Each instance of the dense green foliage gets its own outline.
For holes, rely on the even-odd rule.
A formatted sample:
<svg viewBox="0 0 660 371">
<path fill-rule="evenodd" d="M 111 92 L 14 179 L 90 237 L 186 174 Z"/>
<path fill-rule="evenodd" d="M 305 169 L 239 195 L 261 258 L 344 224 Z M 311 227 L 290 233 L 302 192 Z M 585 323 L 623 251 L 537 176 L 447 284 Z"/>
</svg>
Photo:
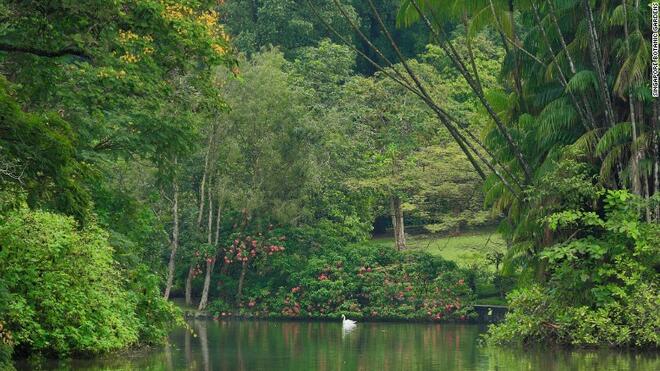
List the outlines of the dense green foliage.
<svg viewBox="0 0 660 371">
<path fill-rule="evenodd" d="M 19 353 L 95 353 L 162 340 L 178 316 L 166 299 L 179 295 L 200 310 L 277 317 L 338 317 L 341 313 L 363 318 L 445 320 L 468 316 L 475 295 L 487 290 L 500 297 L 515 283 L 519 289 L 510 296 L 512 310 L 504 324 L 492 328 L 489 337 L 496 343 L 547 341 L 575 345 L 658 346 L 657 300 L 660 203 L 658 100 L 651 97 L 648 1 L 599 1 L 281 0 L 211 0 L 4 1 L 0 4 L 0 127 L 0 363 L 14 348 Z M 409 249 L 406 237 L 411 231 L 452 234 L 496 224 L 504 240 L 501 247 L 476 253 L 462 266 Z M 394 246 L 366 243 L 374 229 L 394 235 Z"/>
<path fill-rule="evenodd" d="M 148 343 L 162 341 L 165 331 L 176 323 L 177 313 L 174 307 L 159 297 L 157 286 L 155 295 L 149 285 L 149 276 L 129 277 L 137 282 L 124 282 L 112 258 L 113 251 L 107 241 L 107 234 L 92 224 L 79 231 L 74 220 L 60 215 L 23 208 L 4 217 L 0 229 L 0 244 L 3 248 L 0 254 L 0 279 L 8 293 L 1 319 L 6 327 L 13 330 L 13 344 L 19 352 L 37 351 L 65 355 L 71 353 L 94 353 L 118 349 L 137 343 L 139 339 Z"/>
<path fill-rule="evenodd" d="M 154 211 L 152 190 L 127 184 L 122 175 L 143 173 L 151 188 L 165 187 L 177 154 L 188 151 L 198 137 L 198 122 L 210 113 L 225 107 L 204 83 L 217 66 L 234 67 L 227 38 L 210 1 L 127 1 L 57 2 L 0 1 L 0 73 L 0 226 L 2 238 L 0 245 L 0 315 L 3 362 L 9 348 L 24 356 L 32 352 L 59 356 L 85 353 L 94 354 L 133 345 L 164 342 L 171 327 L 180 323 L 180 312 L 162 297 L 162 263 L 158 258 L 163 246 L 164 223 Z M 180 113 L 181 107 L 194 108 L 195 112 Z"/>
<path fill-rule="evenodd" d="M 235 36 L 234 43 L 238 50 L 249 55 L 272 46 L 278 46 L 290 60 L 302 55 L 306 47 L 313 47 L 327 37 L 337 44 L 341 43 L 344 38 L 349 40 L 355 48 L 375 59 L 380 61 L 380 56 L 372 51 L 354 32 L 351 24 L 355 25 L 364 33 L 371 36 L 374 44 L 381 46 L 388 45 L 388 39 L 380 32 L 378 24 L 366 2 L 354 0 L 316 0 L 311 2 L 307 0 L 234 0 L 223 2 L 219 9 L 223 21 L 227 26 L 229 33 Z M 411 57 L 423 50 L 428 40 L 423 27 L 414 27 L 410 30 L 392 29 L 393 38 L 401 43 L 403 54 Z M 389 24 L 393 26 L 400 0 L 375 0 L 374 5 L 383 12 Z M 357 68 L 361 73 L 370 74 L 375 72 L 372 66 L 361 59 L 357 61 Z M 394 59 L 394 52 L 385 49 L 385 58 Z M 323 23 L 331 25 L 340 35 L 331 32 Z"/>
<path fill-rule="evenodd" d="M 357 244 L 327 244 L 320 250 L 308 252 L 306 246 L 309 236 L 302 230 L 284 242 L 285 250 L 272 256 L 263 256 L 254 261 L 255 268 L 248 278 L 253 283 L 244 295 L 240 313 L 247 316 L 295 318 L 339 318 L 343 314 L 356 318 L 399 320 L 465 320 L 469 316 L 474 297 L 467 283 L 468 272 L 457 267 L 455 263 L 423 253 L 403 253 L 393 250 L 391 246 L 364 246 Z M 211 305 L 210 310 L 216 317 L 232 313 L 233 297 L 225 296 Z M 229 275 L 219 277 L 223 288 L 232 287 L 236 284 Z"/>
<path fill-rule="evenodd" d="M 2 117 L 0 128 L 2 135 L 0 141 L 3 175 L 11 181 L 20 181 L 27 194 L 30 205 L 34 207 L 51 207 L 81 218 L 85 217 L 90 200 L 88 192 L 75 182 L 75 178 L 82 175 L 83 168 L 75 157 L 75 135 L 69 124 L 56 114 L 40 115 L 23 112 L 18 103 L 10 94 L 9 85 L 5 79 L 0 76 L 0 110 Z"/>
<path fill-rule="evenodd" d="M 549 216 L 549 223 L 553 229 L 567 232 L 585 229 L 591 232 L 582 236 L 547 248 L 541 255 L 547 266 L 548 282 L 544 287 L 536 286 L 520 289 L 510 295 L 510 312 L 505 322 L 490 329 L 489 335 L 492 342 L 501 343 L 514 341 L 527 342 L 548 341 L 591 346 L 604 344 L 620 346 L 657 347 L 660 343 L 658 332 L 660 325 L 660 316 L 657 312 L 658 296 L 658 284 L 655 267 L 658 263 L 658 247 L 657 242 L 660 237 L 660 226 L 640 221 L 641 204 L 639 200 L 625 191 L 609 191 L 605 198 L 606 216 L 602 218 L 594 213 L 577 210 L 563 211 Z"/>
<path fill-rule="evenodd" d="M 659 207 L 658 100 L 650 96 L 649 17 L 647 1 L 557 1 L 537 2 L 404 0 L 398 19 L 400 25 L 425 23 L 435 46 L 469 86 L 470 95 L 477 97 L 482 109 L 477 118 L 488 122 L 480 136 L 486 146 L 463 152 L 487 158 L 474 166 L 488 165 L 485 184 L 487 205 L 506 215 L 500 229 L 510 243 L 505 260 L 506 272 L 522 274 L 521 289 L 511 296 L 511 311 L 503 325 L 491 328 L 490 339 L 495 343 L 545 341 L 577 345 L 648 346 L 657 347 L 658 315 L 650 309 L 656 304 Z M 480 78 L 483 67 L 476 64 L 469 45 L 485 28 L 497 31 L 505 51 L 499 87 L 483 87 Z M 468 50 L 459 50 L 457 39 L 449 37 L 446 29 L 461 23 Z M 454 136 L 455 141 L 479 146 L 479 138 Z M 445 116 L 443 122 L 460 126 L 460 121 Z M 448 109 L 440 100 L 428 105 Z"/>
</svg>

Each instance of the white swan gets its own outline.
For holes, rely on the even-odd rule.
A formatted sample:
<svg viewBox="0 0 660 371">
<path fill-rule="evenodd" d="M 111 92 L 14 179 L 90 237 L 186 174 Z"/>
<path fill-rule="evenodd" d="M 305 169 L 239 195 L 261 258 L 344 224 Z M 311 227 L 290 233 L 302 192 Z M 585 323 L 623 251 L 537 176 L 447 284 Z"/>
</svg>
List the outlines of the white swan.
<svg viewBox="0 0 660 371">
<path fill-rule="evenodd" d="M 356 326 L 356 321 L 350 320 L 351 319 L 346 319 L 345 315 L 342 314 L 342 324 L 344 329 L 351 329 Z"/>
</svg>

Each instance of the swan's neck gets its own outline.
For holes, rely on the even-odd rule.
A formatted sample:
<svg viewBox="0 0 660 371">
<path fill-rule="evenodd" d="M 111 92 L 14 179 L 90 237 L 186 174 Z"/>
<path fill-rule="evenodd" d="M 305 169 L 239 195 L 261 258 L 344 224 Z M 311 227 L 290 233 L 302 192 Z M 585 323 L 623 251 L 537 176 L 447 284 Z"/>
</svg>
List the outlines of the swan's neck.
<svg viewBox="0 0 660 371">
<path fill-rule="evenodd" d="M 344 320 L 346 320 L 345 315 L 342 315 L 342 320 L 346 321 Z"/>
</svg>

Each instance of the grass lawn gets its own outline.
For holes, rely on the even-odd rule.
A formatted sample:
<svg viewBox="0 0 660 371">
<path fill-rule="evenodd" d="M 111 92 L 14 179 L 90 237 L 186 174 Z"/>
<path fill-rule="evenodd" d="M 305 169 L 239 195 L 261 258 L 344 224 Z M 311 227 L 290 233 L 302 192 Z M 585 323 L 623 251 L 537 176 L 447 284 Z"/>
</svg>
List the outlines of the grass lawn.
<svg viewBox="0 0 660 371">
<path fill-rule="evenodd" d="M 491 229 L 486 230 L 472 231 L 456 236 L 446 236 L 420 235 L 408 236 L 407 241 L 409 250 L 423 250 L 431 254 L 440 256 L 445 259 L 454 261 L 460 264 L 465 263 L 469 260 L 469 255 L 479 251 L 487 247 L 496 247 L 503 248 L 505 243 L 499 234 Z M 394 241 L 393 237 L 379 237 L 371 240 L 368 244 L 379 245 L 394 246 Z"/>
<path fill-rule="evenodd" d="M 416 235 L 407 237 L 408 251 L 416 251 L 423 250 L 433 255 L 436 255 L 448 260 L 454 261 L 460 265 L 467 265 L 475 254 L 487 247 L 492 248 L 493 247 L 504 250 L 505 243 L 501 236 L 497 232 L 492 229 L 486 229 L 467 232 L 458 236 Z M 477 304 L 490 305 L 506 305 L 506 300 L 500 297 L 492 283 L 489 283 L 484 286 L 482 282 L 482 285 L 477 284 Z M 394 247 L 394 241 L 393 237 L 379 237 L 371 240 L 367 243 L 373 245 Z M 494 272 L 494 265 L 490 267 Z"/>
</svg>

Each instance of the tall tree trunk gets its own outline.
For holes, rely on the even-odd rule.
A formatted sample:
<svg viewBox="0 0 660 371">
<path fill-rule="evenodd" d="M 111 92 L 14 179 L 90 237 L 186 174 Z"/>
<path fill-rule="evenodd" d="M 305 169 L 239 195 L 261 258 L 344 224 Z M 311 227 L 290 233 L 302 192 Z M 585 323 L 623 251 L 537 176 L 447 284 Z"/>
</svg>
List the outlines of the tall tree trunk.
<svg viewBox="0 0 660 371">
<path fill-rule="evenodd" d="M 236 302 L 239 307 L 243 306 L 241 302 L 242 297 L 242 293 L 245 276 L 248 264 L 248 259 L 245 258 L 250 254 L 247 253 L 249 248 L 244 242 L 241 242 L 239 247 L 243 252 L 246 255 L 242 257 L 241 271 L 239 277 L 238 288 L 236 298 Z M 239 234 L 241 236 L 243 236 L 246 228 L 250 219 L 250 214 L 247 208 L 243 208 L 243 219 Z"/>
<path fill-rule="evenodd" d="M 192 305 L 192 282 L 194 275 L 195 264 L 190 264 L 189 270 L 188 273 L 185 284 L 185 301 L 186 305 Z"/>
<path fill-rule="evenodd" d="M 390 198 L 390 214 L 392 226 L 393 235 L 395 243 L 395 247 L 398 239 L 397 236 L 398 231 L 397 224 L 397 220 L 395 210 L 394 196 Z"/>
<path fill-rule="evenodd" d="M 215 263 L 215 257 L 211 258 L 207 258 L 206 265 L 206 270 L 205 277 L 202 294 L 198 307 L 200 311 L 205 309 L 208 303 L 208 297 L 212 273 L 214 269 Z"/>
<path fill-rule="evenodd" d="M 519 107 L 520 111 L 524 112 L 527 111 L 526 104 L 524 100 L 522 84 L 521 77 L 521 66 L 519 53 L 514 48 L 512 52 L 515 62 L 513 73 L 514 85 L 518 95 Z M 511 24 L 512 30 L 512 37 L 514 45 L 520 45 L 516 30 L 515 24 L 514 13 L 514 7 L 513 0 L 508 0 L 509 15 L 509 19 Z"/>
<path fill-rule="evenodd" d="M 637 143 L 637 129 L 634 104 L 632 92 L 629 95 L 630 118 L 631 120 L 632 141 L 631 150 L 631 169 L 630 174 L 631 180 L 632 192 L 637 195 L 642 195 L 642 186 L 640 177 L 639 166 L 639 161 L 641 158 L 641 150 L 634 147 Z"/>
<path fill-rule="evenodd" d="M 605 55 L 603 55 L 598 35 L 598 31 L 595 22 L 591 8 L 590 2 L 587 0 L 581 0 L 587 22 L 589 34 L 589 47 L 591 60 L 596 72 L 600 95 L 605 107 L 605 115 L 610 127 L 614 127 L 616 120 L 613 109 L 611 97 L 605 74 L 604 65 Z"/>
<path fill-rule="evenodd" d="M 206 260 L 205 278 L 204 280 L 202 293 L 198 307 L 200 311 L 205 309 L 208 303 L 208 299 L 211 277 L 214 269 L 216 258 L 214 253 L 214 257 L 207 257 Z M 211 233 L 209 230 L 209 236 Z"/>
<path fill-rule="evenodd" d="M 175 268 L 175 263 L 176 255 L 179 243 L 179 226 L 178 203 L 178 184 L 176 180 L 174 180 L 173 185 L 174 190 L 173 193 L 173 205 L 172 209 L 173 215 L 173 227 L 171 245 L 171 251 L 168 264 L 168 270 L 167 281 L 164 296 L 165 300 L 169 299 L 171 288 L 173 284 L 173 280 Z M 175 165 L 177 162 L 176 157 L 175 159 Z"/>
<path fill-rule="evenodd" d="M 520 76 L 520 65 L 519 56 L 515 48 L 520 45 L 516 34 L 515 27 L 513 1 L 511 0 L 508 1 L 509 18 L 512 29 L 512 38 L 508 38 L 504 29 L 492 0 L 490 0 L 489 3 L 494 22 L 495 22 L 506 54 L 512 56 L 514 60 L 514 67 L 512 71 L 512 75 L 514 83 L 514 90 L 518 98 L 519 110 L 525 111 L 525 104 L 523 98 L 522 84 Z M 514 48 L 509 50 L 508 44 L 509 40 Z"/>
<path fill-rule="evenodd" d="M 401 201 L 398 197 L 396 200 L 396 210 L 397 226 L 399 238 L 398 244 L 399 250 L 406 249 L 406 244 L 405 227 L 404 223 L 403 212 L 401 204 Z"/>
<path fill-rule="evenodd" d="M 197 221 L 197 225 L 201 226 L 202 219 L 204 210 L 205 186 L 206 181 L 208 172 L 209 162 L 212 142 L 213 140 L 213 130 L 209 135 L 208 144 L 206 153 L 205 158 L 205 163 L 203 173 L 203 175 L 200 186 L 200 201 Z"/>
<path fill-rule="evenodd" d="M 209 163 L 210 154 L 213 135 L 214 130 L 213 129 L 209 135 L 208 146 L 206 154 L 202 180 L 200 186 L 200 200 L 197 219 L 197 228 L 201 229 L 201 225 L 203 217 L 205 201 L 205 186 L 207 178 Z M 186 305 L 192 305 L 192 281 L 194 277 L 194 273 L 196 262 L 191 261 L 185 285 L 185 299 Z"/>
<path fill-rule="evenodd" d="M 645 194 L 644 194 L 646 202 L 645 209 L 646 219 L 647 223 L 651 223 L 653 219 L 652 217 L 651 206 L 649 202 L 650 200 L 650 183 L 647 176 L 644 176 L 644 190 Z"/>
<path fill-rule="evenodd" d="M 219 240 L 221 228 L 221 221 L 222 205 L 220 201 L 218 201 L 218 204 L 216 220 L 216 228 L 214 246 L 215 244 L 216 248 L 217 250 L 219 245 Z M 220 272 L 221 275 L 226 275 L 226 274 L 228 266 L 223 260 L 222 266 Z M 220 258 L 224 258 L 225 254 L 223 252 Z"/>
<path fill-rule="evenodd" d="M 636 116 L 635 103 L 632 88 L 629 88 L 628 100 L 630 111 L 630 116 L 632 136 L 633 145 L 631 145 L 631 169 L 630 174 L 631 180 L 632 192 L 637 195 L 642 195 L 642 187 L 639 170 L 639 161 L 641 158 L 641 153 L 640 149 L 634 147 L 637 143 L 637 133 Z M 625 41 L 626 57 L 630 58 L 629 32 L 626 0 L 622 0 L 622 6 L 624 18 L 624 33 Z"/>
<path fill-rule="evenodd" d="M 240 276 L 239 275 L 238 289 L 236 299 L 236 301 L 240 308 L 241 304 L 243 286 L 244 282 L 245 275 L 247 268 L 247 262 L 248 261 L 244 260 L 242 262 Z"/>
<path fill-rule="evenodd" d="M 216 218 L 216 226 L 214 244 L 217 248 L 219 244 L 219 240 L 221 227 L 221 221 L 222 203 L 218 199 L 218 204 Z"/>
<path fill-rule="evenodd" d="M 466 43 L 469 61 L 471 66 L 474 77 L 475 82 L 479 91 L 483 91 L 483 89 L 476 64 L 471 41 L 470 38 L 466 38 Z M 466 32 L 469 28 L 469 24 L 467 12 L 465 10 L 463 13 L 462 19 Z"/>
<path fill-rule="evenodd" d="M 202 180 L 200 187 L 200 202 L 197 221 L 197 226 L 202 232 L 202 222 L 204 210 L 205 198 L 205 184 L 208 179 L 208 192 L 209 210 L 207 238 L 208 243 L 210 244 L 211 238 L 212 211 L 211 196 L 211 182 L 209 169 L 212 165 L 213 157 L 213 150 L 215 142 L 216 125 L 214 123 L 211 127 L 209 135 Z M 186 282 L 186 304 L 191 305 L 192 303 L 192 284 L 194 265 L 192 262 Z M 199 304 L 198 309 L 202 310 L 202 300 L 205 308 L 208 298 L 208 288 L 206 285 L 207 278 L 210 282 L 210 277 L 211 271 L 209 270 L 210 266 L 207 260 L 206 266 L 205 283 L 206 298 L 204 298 L 204 292 Z"/>
<path fill-rule="evenodd" d="M 405 233 L 405 228 L 402 209 L 401 200 L 398 196 L 393 196 L 391 200 L 392 215 L 394 234 L 396 249 L 400 251 L 406 248 Z"/>
<path fill-rule="evenodd" d="M 206 268 L 205 277 L 202 294 L 198 307 L 200 311 L 205 309 L 208 303 L 208 297 L 211 277 L 215 263 L 216 255 L 217 255 L 215 249 L 212 257 L 206 256 Z M 213 217 L 212 191 L 211 182 L 209 181 L 208 199 L 209 207 L 207 231 L 207 244 L 212 246 L 212 237 L 213 231 L 212 227 Z"/>
</svg>

